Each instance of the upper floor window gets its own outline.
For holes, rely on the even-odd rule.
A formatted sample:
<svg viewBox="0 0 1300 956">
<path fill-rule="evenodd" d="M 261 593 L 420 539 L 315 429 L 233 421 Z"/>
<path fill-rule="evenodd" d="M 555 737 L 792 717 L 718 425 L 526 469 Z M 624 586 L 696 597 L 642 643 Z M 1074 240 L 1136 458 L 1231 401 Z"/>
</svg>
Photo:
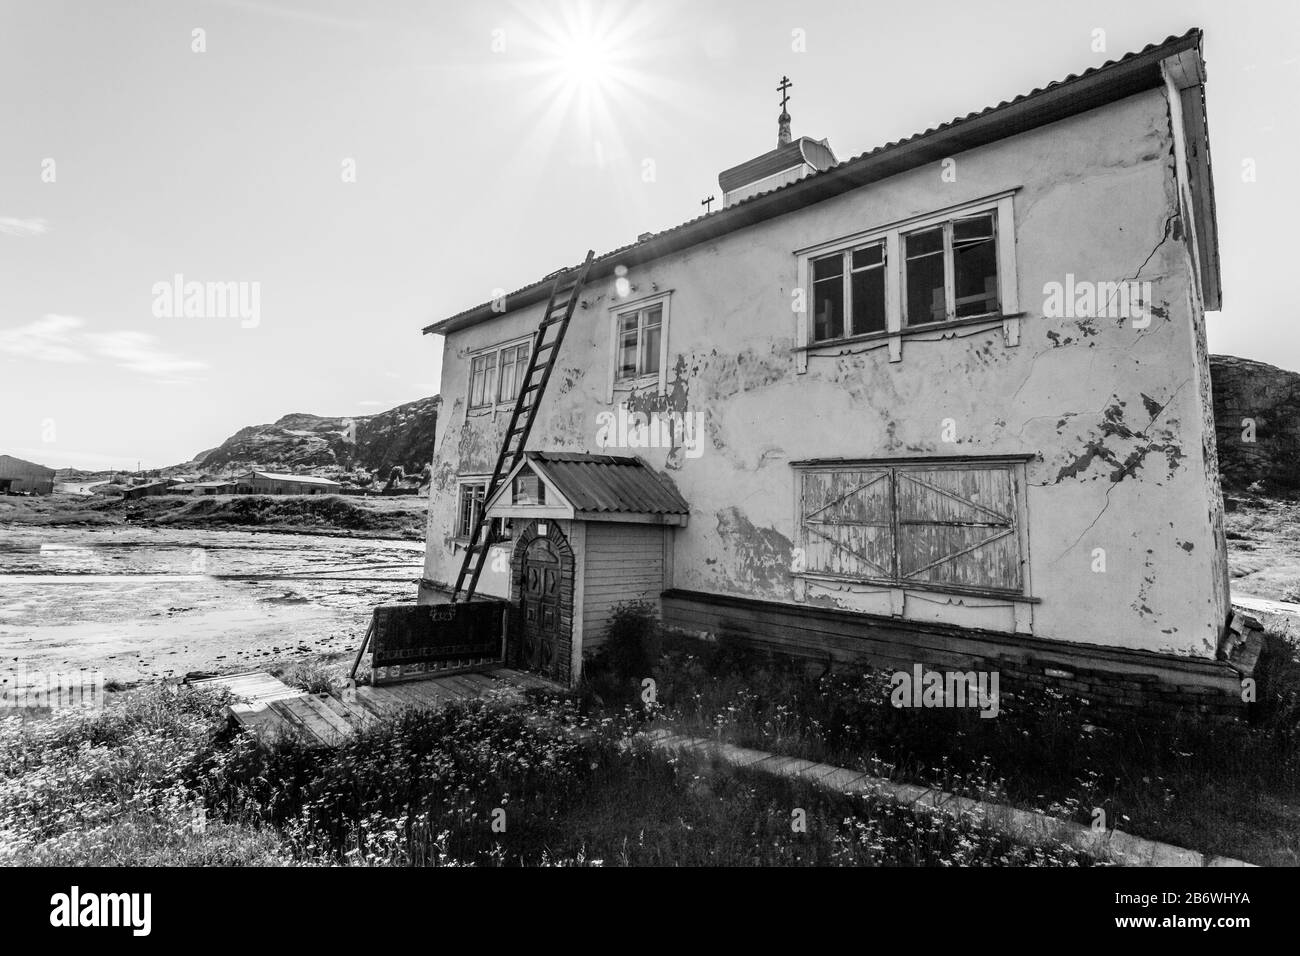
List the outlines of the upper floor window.
<svg viewBox="0 0 1300 956">
<path fill-rule="evenodd" d="M 615 300 L 609 307 L 610 350 L 607 400 L 613 402 L 616 391 L 656 387 L 662 392 L 666 387 L 667 348 L 669 334 L 672 290 L 664 290 L 638 299 Z"/>
<path fill-rule="evenodd" d="M 945 323 L 1012 320 L 1019 316 L 1015 258 L 1013 193 L 1006 193 L 926 216 L 920 216 L 799 250 L 801 286 L 804 295 L 799 346 L 809 348 L 863 336 L 896 336 L 913 329 L 923 332 Z M 1016 344 L 1019 327 L 1006 324 L 1009 344 Z M 890 343 L 891 360 L 895 360 L 896 344 Z"/>
<path fill-rule="evenodd" d="M 661 303 L 652 306 L 618 314 L 616 381 L 620 382 L 658 375 L 660 367 L 660 357 L 664 307 Z"/>
<path fill-rule="evenodd" d="M 812 260 L 814 340 L 819 341 L 886 330 L 885 245 L 882 240 Z"/>
<path fill-rule="evenodd" d="M 903 234 L 905 315 L 907 326 L 947 321 L 998 313 L 1000 307 L 996 223 L 995 213 L 988 213 L 952 219 L 937 225 Z"/>
<path fill-rule="evenodd" d="M 470 371 L 469 408 L 474 409 L 488 407 L 496 404 L 513 402 L 516 398 L 526 372 L 530 345 L 527 341 L 484 351 L 472 357 Z"/>
</svg>

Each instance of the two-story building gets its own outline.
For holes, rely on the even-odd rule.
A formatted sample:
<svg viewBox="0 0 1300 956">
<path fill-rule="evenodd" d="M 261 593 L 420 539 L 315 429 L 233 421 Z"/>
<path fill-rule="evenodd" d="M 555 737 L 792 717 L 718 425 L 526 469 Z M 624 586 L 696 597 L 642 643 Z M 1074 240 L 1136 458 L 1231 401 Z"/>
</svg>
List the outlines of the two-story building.
<svg viewBox="0 0 1300 956">
<path fill-rule="evenodd" d="M 432 601 L 455 580 L 478 509 L 490 509 L 489 557 L 478 591 L 517 603 L 511 660 L 571 682 L 601 641 L 610 609 L 621 600 L 650 599 L 672 626 L 830 663 L 983 668 L 1121 703 L 1239 699 L 1240 655 L 1231 622 L 1204 316 L 1220 307 L 1220 276 L 1199 30 L 841 162 L 825 141 L 792 137 L 783 111 L 776 149 L 723 172 L 724 208 L 596 258 L 528 441 L 529 457 L 490 503 L 482 500 L 551 284 L 545 279 L 425 328 L 446 337 L 441 387 L 447 417 L 433 465 L 422 601 Z"/>
</svg>

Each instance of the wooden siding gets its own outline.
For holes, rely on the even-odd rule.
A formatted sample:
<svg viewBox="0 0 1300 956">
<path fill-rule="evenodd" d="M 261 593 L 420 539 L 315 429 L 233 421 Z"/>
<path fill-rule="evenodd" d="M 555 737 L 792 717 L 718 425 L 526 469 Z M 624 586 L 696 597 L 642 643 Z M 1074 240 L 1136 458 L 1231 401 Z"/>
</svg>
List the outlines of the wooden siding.
<svg viewBox="0 0 1300 956">
<path fill-rule="evenodd" d="M 610 611 L 619 603 L 636 600 L 648 600 L 658 605 L 659 597 L 665 586 L 664 571 L 665 528 L 661 526 L 602 522 L 588 522 L 586 526 L 585 551 L 583 569 L 582 645 L 584 654 L 589 654 L 603 642 Z"/>
<path fill-rule="evenodd" d="M 690 635 L 733 641 L 758 651 L 813 661 L 827 669 L 865 665 L 886 670 L 910 670 L 917 662 L 934 669 L 999 672 L 1007 689 L 1052 686 L 1088 700 L 1100 708 L 1139 708 L 1154 714 L 1182 708 L 1229 713 L 1242 712 L 1241 679 L 1253 670 L 1253 661 L 1244 665 L 1095 645 L 1045 640 L 1011 633 L 924 623 L 845 611 L 672 589 L 664 592 L 661 599 L 664 624 Z"/>
</svg>

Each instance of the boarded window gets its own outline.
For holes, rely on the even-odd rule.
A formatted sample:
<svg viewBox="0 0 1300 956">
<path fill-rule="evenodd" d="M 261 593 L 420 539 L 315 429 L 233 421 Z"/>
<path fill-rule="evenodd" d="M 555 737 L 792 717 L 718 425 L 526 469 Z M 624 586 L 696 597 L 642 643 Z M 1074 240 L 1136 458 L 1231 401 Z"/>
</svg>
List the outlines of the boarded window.
<svg viewBox="0 0 1300 956">
<path fill-rule="evenodd" d="M 874 466 L 869 462 L 856 466 L 802 469 L 800 529 L 806 572 L 852 580 L 906 587 L 1022 594 L 1024 590 L 1021 546 L 1020 463 L 932 462 Z"/>
</svg>

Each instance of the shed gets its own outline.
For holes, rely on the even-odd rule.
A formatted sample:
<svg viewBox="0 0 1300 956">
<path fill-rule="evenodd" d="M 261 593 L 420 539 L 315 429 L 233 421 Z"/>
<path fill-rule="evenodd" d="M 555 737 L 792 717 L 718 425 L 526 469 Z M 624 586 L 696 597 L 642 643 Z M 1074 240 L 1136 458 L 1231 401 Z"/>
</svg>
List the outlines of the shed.
<svg viewBox="0 0 1300 956">
<path fill-rule="evenodd" d="M 485 506 L 490 517 L 499 517 L 511 523 L 510 601 L 521 609 L 511 643 L 515 661 L 566 682 L 581 671 L 581 660 L 602 645 L 611 610 L 620 603 L 641 600 L 656 604 L 670 581 L 673 529 L 687 525 L 690 508 L 680 494 L 640 458 L 581 453 L 529 452 Z"/>
<path fill-rule="evenodd" d="M 43 495 L 53 493 L 55 473 L 54 469 L 8 455 L 0 454 L 0 494 L 13 494 L 26 493 Z"/>
<path fill-rule="evenodd" d="M 243 494 L 305 495 L 338 493 L 342 487 L 339 482 L 315 476 L 250 471 L 236 480 L 236 493 Z"/>
</svg>

